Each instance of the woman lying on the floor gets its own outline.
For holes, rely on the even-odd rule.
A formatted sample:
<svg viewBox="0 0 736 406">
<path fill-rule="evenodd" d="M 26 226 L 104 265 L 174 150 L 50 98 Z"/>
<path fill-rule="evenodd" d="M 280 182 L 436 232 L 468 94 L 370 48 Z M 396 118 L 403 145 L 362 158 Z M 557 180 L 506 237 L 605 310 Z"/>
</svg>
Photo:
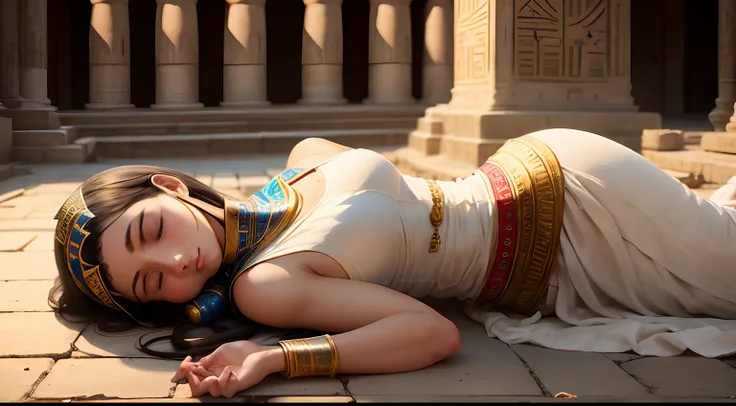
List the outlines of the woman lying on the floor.
<svg viewBox="0 0 736 406">
<path fill-rule="evenodd" d="M 460 346 L 460 336 L 454 324 L 415 298 L 455 298 L 466 303 L 466 314 L 485 325 L 488 335 L 509 343 L 528 342 L 555 349 L 606 352 L 634 351 L 643 355 L 668 356 L 690 350 L 711 358 L 736 353 L 736 212 L 718 203 L 734 199 L 734 184 L 720 189 L 713 200 L 702 199 L 631 150 L 597 135 L 566 128 L 536 132 L 508 142 L 473 174 L 453 182 L 435 181 L 403 175 L 380 154 L 365 149 L 351 149 L 320 139 L 306 139 L 292 150 L 285 171 L 245 202 L 234 201 L 181 172 L 155 167 L 117 167 L 92 176 L 59 210 L 55 250 L 61 281 L 51 293 L 62 313 L 84 313 L 96 306 L 120 310 L 141 323 L 163 323 L 165 318 L 188 316 L 200 324 L 216 318 L 226 307 L 248 320 L 278 328 L 304 328 L 337 334 L 279 341 L 279 345 L 263 346 L 242 340 L 229 343 L 195 363 L 187 357 L 173 379 L 187 379 L 194 395 L 232 396 L 278 371 L 288 377 L 409 371 L 427 367 L 454 354 Z"/>
</svg>

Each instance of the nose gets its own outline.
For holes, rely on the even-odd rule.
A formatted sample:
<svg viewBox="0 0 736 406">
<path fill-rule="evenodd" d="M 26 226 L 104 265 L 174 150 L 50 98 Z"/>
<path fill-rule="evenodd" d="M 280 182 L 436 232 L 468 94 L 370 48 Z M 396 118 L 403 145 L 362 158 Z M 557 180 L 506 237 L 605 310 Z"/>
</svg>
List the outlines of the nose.
<svg viewBox="0 0 736 406">
<path fill-rule="evenodd" d="M 173 260 L 168 262 L 167 266 L 172 274 L 179 276 L 185 276 L 190 274 L 196 272 L 196 264 L 195 260 L 186 260 L 182 254 L 173 255 Z"/>
</svg>

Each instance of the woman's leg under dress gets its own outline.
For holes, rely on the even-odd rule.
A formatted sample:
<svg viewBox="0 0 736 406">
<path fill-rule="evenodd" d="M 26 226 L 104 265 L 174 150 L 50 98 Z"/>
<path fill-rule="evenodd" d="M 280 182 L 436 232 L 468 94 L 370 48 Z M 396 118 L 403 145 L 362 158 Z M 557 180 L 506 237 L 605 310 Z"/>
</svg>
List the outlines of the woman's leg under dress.
<svg viewBox="0 0 736 406">
<path fill-rule="evenodd" d="M 706 356 L 717 357 L 736 352 L 736 212 L 699 197 L 636 153 L 614 142 L 591 133 L 566 129 L 552 129 L 530 134 L 545 143 L 556 153 L 565 174 L 565 207 L 557 269 L 551 281 L 551 302 L 556 316 L 539 320 L 539 315 L 525 320 L 508 318 L 501 314 L 472 305 L 467 311 L 471 317 L 484 323 L 488 332 L 508 342 L 531 342 L 552 348 L 587 351 L 615 352 L 633 350 L 644 355 L 674 355 L 689 349 Z"/>
</svg>

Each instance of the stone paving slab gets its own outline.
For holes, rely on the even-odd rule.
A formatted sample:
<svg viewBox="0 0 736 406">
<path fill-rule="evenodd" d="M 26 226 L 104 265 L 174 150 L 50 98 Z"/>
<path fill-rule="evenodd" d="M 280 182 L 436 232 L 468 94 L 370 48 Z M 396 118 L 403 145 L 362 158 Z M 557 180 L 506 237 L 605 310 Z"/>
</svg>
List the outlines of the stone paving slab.
<svg viewBox="0 0 736 406">
<path fill-rule="evenodd" d="M 53 252 L 54 246 L 54 233 L 50 231 L 40 232 L 36 233 L 36 238 L 27 245 L 23 250 L 25 252 Z M 0 237 L 1 235 L 4 233 L 0 233 Z M 50 255 L 53 257 L 53 254 Z"/>
<path fill-rule="evenodd" d="M 53 281 L 47 280 L 41 281 L 4 281 L 0 282 L 0 312 L 14 312 L 21 311 L 25 312 L 36 311 L 52 311 L 47 300 L 47 296 L 53 285 Z"/>
<path fill-rule="evenodd" d="M 346 396 L 347 394 L 341 381 L 336 378 L 322 377 L 314 377 L 294 379 L 287 379 L 278 374 L 274 374 L 267 377 L 259 384 L 247 390 L 241 392 L 235 397 L 264 396 Z M 176 398 L 191 398 L 191 391 L 188 384 L 178 384 L 174 396 Z"/>
<path fill-rule="evenodd" d="M 0 220 L 0 232 L 27 231 L 55 231 L 56 224 L 56 220 L 52 219 L 30 219 Z"/>
<path fill-rule="evenodd" d="M 0 313 L 0 356 L 25 356 L 32 355 L 47 356 L 51 354 L 58 355 L 70 352 L 72 344 L 87 323 L 71 323 L 66 321 L 59 316 L 52 312 L 30 312 L 28 313 Z"/>
<path fill-rule="evenodd" d="M 153 333 L 144 337 L 144 340 L 164 335 L 171 334 L 173 328 L 153 329 L 141 327 L 119 333 L 102 332 L 97 329 L 96 323 L 91 323 L 84 329 L 79 337 L 74 344 L 76 350 L 72 353 L 72 357 L 151 357 L 135 348 L 143 334 Z M 161 343 L 160 345 L 154 344 L 151 348 L 155 350 L 170 351 L 174 350 L 170 344 Z"/>
<path fill-rule="evenodd" d="M 170 381 L 180 363 L 174 361 L 142 358 L 99 358 L 95 359 L 63 359 L 58 361 L 47 376 L 30 396 L 37 399 L 67 399 L 79 396 L 101 395 L 106 397 L 129 398 L 158 397 L 169 397 L 174 385 Z"/>
<path fill-rule="evenodd" d="M 626 362 L 619 366 L 650 388 L 651 392 L 661 396 L 682 397 L 736 397 L 736 370 L 719 360 L 693 356 L 682 356 L 678 357 L 665 357 L 659 358 L 649 357 Z"/>
<path fill-rule="evenodd" d="M 37 238 L 38 233 L 32 232 L 0 232 L 0 252 L 16 252 L 22 250 Z"/>
<path fill-rule="evenodd" d="M 0 281 L 23 280 L 53 280 L 58 274 L 53 254 L 50 252 L 43 254 L 36 252 L 24 252 L 0 252 Z"/>
<path fill-rule="evenodd" d="M 552 395 L 562 392 L 566 392 L 580 397 L 589 395 L 606 396 L 646 396 L 648 393 L 645 388 L 608 358 L 600 354 L 594 353 L 558 351 L 531 345 L 512 345 L 512 349 L 521 357 L 540 379 L 547 390 Z"/>
<path fill-rule="evenodd" d="M 2 376 L 2 382 L 0 382 L 0 401 L 16 401 L 20 400 L 31 391 L 34 383 L 45 373 L 50 370 L 54 362 L 52 358 L 6 358 L 0 360 L 0 376 Z"/>
</svg>

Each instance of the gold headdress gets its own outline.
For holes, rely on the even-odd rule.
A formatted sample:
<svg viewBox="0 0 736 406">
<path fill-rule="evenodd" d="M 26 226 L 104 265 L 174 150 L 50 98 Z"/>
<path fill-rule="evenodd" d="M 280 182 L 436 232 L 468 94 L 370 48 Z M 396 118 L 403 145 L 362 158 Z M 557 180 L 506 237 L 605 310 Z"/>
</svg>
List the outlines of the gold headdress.
<svg viewBox="0 0 736 406">
<path fill-rule="evenodd" d="M 110 291 L 106 286 L 98 265 L 89 264 L 82 259 L 81 255 L 85 241 L 90 234 L 87 228 L 90 220 L 95 217 L 87 207 L 80 187 L 71 194 L 54 217 L 58 221 L 55 234 L 55 239 L 64 246 L 65 263 L 76 285 L 89 297 L 99 303 L 116 310 L 121 310 L 136 320 L 128 311 L 115 300 L 116 293 Z"/>
</svg>

